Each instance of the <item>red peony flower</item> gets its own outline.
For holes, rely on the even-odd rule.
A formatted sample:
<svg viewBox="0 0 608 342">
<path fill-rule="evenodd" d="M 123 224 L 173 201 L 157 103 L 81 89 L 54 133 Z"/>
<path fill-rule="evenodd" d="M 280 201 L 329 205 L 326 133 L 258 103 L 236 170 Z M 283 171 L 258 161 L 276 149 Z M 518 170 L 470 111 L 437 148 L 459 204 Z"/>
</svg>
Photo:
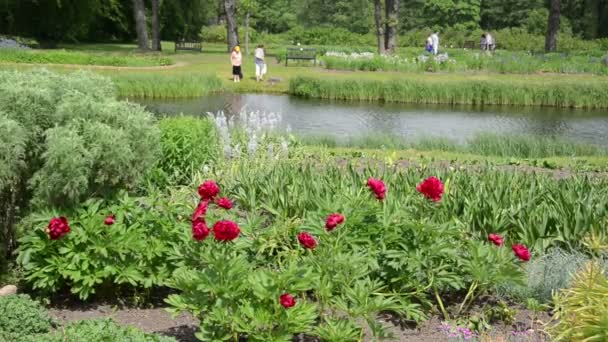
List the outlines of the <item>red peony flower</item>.
<svg viewBox="0 0 608 342">
<path fill-rule="evenodd" d="M 296 305 L 296 301 L 295 299 L 292 295 L 285 293 L 287 294 L 282 294 L 280 297 L 280 303 L 284 308 L 288 309 Z"/>
<path fill-rule="evenodd" d="M 233 207 L 233 205 L 232 201 L 228 198 L 224 197 L 224 198 L 217 199 L 215 203 L 220 207 L 224 209 L 229 210 Z"/>
<path fill-rule="evenodd" d="M 512 249 L 515 255 L 521 260 L 525 262 L 529 261 L 531 257 L 531 255 L 528 249 L 525 245 L 521 244 L 516 244 L 512 246 Z"/>
<path fill-rule="evenodd" d="M 421 183 L 417 187 L 417 191 L 422 194 L 429 199 L 436 202 L 440 201 L 444 192 L 444 187 L 442 182 L 437 178 L 433 176 L 426 179 Z"/>
<path fill-rule="evenodd" d="M 194 214 L 193 212 L 192 221 L 198 220 L 196 219 L 203 217 L 205 217 L 207 210 L 209 201 L 207 200 L 205 200 L 200 202 L 195 210 Z"/>
<path fill-rule="evenodd" d="M 314 237 L 310 234 L 306 232 L 302 232 L 298 234 L 298 239 L 301 244 L 306 248 L 308 249 L 312 249 L 316 248 L 317 244 L 317 242 Z"/>
<path fill-rule="evenodd" d="M 198 218 L 192 222 L 192 235 L 194 239 L 198 241 L 202 241 L 206 239 L 209 235 L 210 234 L 210 230 L 206 224 L 205 220 L 201 217 Z"/>
<path fill-rule="evenodd" d="M 115 215 L 110 215 L 105 218 L 104 223 L 105 225 L 110 226 L 114 224 L 115 222 Z"/>
<path fill-rule="evenodd" d="M 57 218 L 52 218 L 49 223 L 46 230 L 51 240 L 57 240 L 61 238 L 65 235 L 69 233 L 71 230 L 68 223 L 67 218 L 63 217 Z"/>
<path fill-rule="evenodd" d="M 382 180 L 373 178 L 370 177 L 368 180 L 367 185 L 370 189 L 375 195 L 378 200 L 384 200 L 386 196 L 386 188 L 385 184 Z"/>
<path fill-rule="evenodd" d="M 502 246 L 504 242 L 502 237 L 500 235 L 496 234 L 489 234 L 488 239 L 491 242 L 495 245 L 498 246 Z"/>
<path fill-rule="evenodd" d="M 198 191 L 198 193 L 202 200 L 212 200 L 220 193 L 220 189 L 216 182 L 212 180 L 207 180 L 199 186 Z"/>
<path fill-rule="evenodd" d="M 345 219 L 346 218 L 342 215 L 338 213 L 334 213 L 329 215 L 326 219 L 326 228 L 329 232 L 330 231 L 334 230 L 337 226 L 338 225 L 343 223 Z"/>
<path fill-rule="evenodd" d="M 213 227 L 213 232 L 216 240 L 221 241 L 231 241 L 237 238 L 240 233 L 240 229 L 236 223 L 228 220 L 224 220 L 222 221 L 218 221 Z"/>
</svg>

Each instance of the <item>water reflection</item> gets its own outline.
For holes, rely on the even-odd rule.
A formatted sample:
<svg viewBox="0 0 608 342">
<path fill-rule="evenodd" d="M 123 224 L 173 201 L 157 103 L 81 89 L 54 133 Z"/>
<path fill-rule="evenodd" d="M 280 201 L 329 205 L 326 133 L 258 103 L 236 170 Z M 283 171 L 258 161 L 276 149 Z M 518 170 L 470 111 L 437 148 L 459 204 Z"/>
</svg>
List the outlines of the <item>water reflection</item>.
<svg viewBox="0 0 608 342">
<path fill-rule="evenodd" d="M 244 107 L 250 110 L 257 110 L 282 114 L 284 124 L 290 126 L 295 133 L 331 135 L 342 138 L 363 135 L 388 133 L 410 138 L 431 137 L 441 137 L 461 141 L 480 133 L 526 134 L 548 136 L 557 136 L 584 142 L 608 146 L 608 111 L 589 111 L 534 107 L 485 107 L 430 105 L 420 105 L 326 101 L 304 99 L 286 96 L 255 94 L 214 94 L 200 98 L 174 101 L 168 100 L 151 100 L 141 101 L 150 110 L 161 115 L 174 115 L 178 114 L 203 115 L 207 112 L 223 110 L 226 114 L 237 113 Z"/>
</svg>

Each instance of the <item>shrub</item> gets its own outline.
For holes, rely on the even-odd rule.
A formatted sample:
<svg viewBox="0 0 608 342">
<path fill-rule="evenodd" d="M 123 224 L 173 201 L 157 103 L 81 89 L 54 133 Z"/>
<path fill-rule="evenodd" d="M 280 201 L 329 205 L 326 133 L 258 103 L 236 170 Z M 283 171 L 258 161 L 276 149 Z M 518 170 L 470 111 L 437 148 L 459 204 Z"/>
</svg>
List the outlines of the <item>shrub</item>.
<svg viewBox="0 0 608 342">
<path fill-rule="evenodd" d="M 159 163 L 159 167 L 163 174 L 163 178 L 170 183 L 177 184 L 186 184 L 192 180 L 194 174 L 201 171 L 205 165 L 211 165 L 217 160 L 220 148 L 218 142 L 218 137 L 211 120 L 191 117 L 176 117 L 174 118 L 166 118 L 160 121 L 159 126 L 161 130 L 161 144 L 162 156 Z"/>
<path fill-rule="evenodd" d="M 575 275 L 571 287 L 561 291 L 554 297 L 554 301 L 557 323 L 550 328 L 553 338 L 557 341 L 608 341 L 608 300 L 608 279 L 603 269 L 596 263 L 590 262 L 579 272 Z"/>
<path fill-rule="evenodd" d="M 120 286 L 138 289 L 164 285 L 174 268 L 167 260 L 174 245 L 179 245 L 177 230 L 188 227 L 178 223 L 179 207 L 163 198 L 152 195 L 145 198 L 134 198 L 124 194 L 116 203 L 106 203 L 100 200 L 89 200 L 79 209 L 67 215 L 70 232 L 59 239 L 51 239 L 45 229 L 54 213 L 44 212 L 27 217 L 23 223 L 25 234 L 20 241 L 18 262 L 22 265 L 26 281 L 34 288 L 51 294 L 66 286 L 83 300 L 98 292 L 103 296 L 119 294 Z"/>
<path fill-rule="evenodd" d="M 53 327 L 54 323 L 44 308 L 39 303 L 32 300 L 26 295 L 13 295 L 0 297 L 0 340 L 7 341 L 18 341 L 31 335 L 47 333 Z"/>
<path fill-rule="evenodd" d="M 2 144 L 0 148 L 0 161 L 4 161 L 0 167 L 0 196 L 3 213 L 0 217 L 7 218 L 8 231 L 3 234 L 8 247 L 12 248 L 10 228 L 16 217 L 25 213 L 30 203 L 40 207 L 71 207 L 92 194 L 109 197 L 121 188 L 132 188 L 137 185 L 144 173 L 157 161 L 159 133 L 151 114 L 138 105 L 116 100 L 114 88 L 109 79 L 90 73 L 57 74 L 44 70 L 29 72 L 0 72 L 0 128 Z"/>
<path fill-rule="evenodd" d="M 85 341 L 120 341 L 143 342 L 176 342 L 176 339 L 155 334 L 148 334 L 132 327 L 123 327 L 118 325 L 110 319 L 97 319 L 93 320 L 86 320 L 74 322 L 69 324 L 65 327 L 53 333 L 37 337 L 36 341 L 44 342 Z"/>
</svg>

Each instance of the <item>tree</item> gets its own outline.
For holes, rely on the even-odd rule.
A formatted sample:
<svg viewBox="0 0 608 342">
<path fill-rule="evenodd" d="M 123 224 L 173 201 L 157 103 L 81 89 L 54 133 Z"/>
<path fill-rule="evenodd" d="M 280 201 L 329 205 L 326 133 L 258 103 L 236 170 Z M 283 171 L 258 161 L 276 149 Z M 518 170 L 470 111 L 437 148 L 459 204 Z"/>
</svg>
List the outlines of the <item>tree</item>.
<svg viewBox="0 0 608 342">
<path fill-rule="evenodd" d="M 385 38 L 385 52 L 389 54 L 394 54 L 396 49 L 397 41 L 397 32 L 398 26 L 399 0 L 385 0 L 386 21 Z"/>
<path fill-rule="evenodd" d="M 237 16 L 236 18 L 237 11 L 236 0 L 224 0 L 224 9 L 226 20 L 228 51 L 229 51 L 239 44 L 238 39 L 238 33 Z"/>
<path fill-rule="evenodd" d="M 382 13 L 383 11 L 382 4 L 382 0 L 374 0 L 374 9 L 375 7 L 374 14 L 376 27 L 376 31 L 378 48 L 378 54 L 385 54 L 385 42 L 383 22 L 383 17 Z"/>
<path fill-rule="evenodd" d="M 557 38 L 560 24 L 560 20 L 561 0 L 550 0 L 550 9 L 548 19 L 548 28 L 546 36 L 545 47 L 545 52 L 554 52 L 557 48 Z"/>
<path fill-rule="evenodd" d="M 160 0 L 152 0 L 152 50 L 157 51 L 162 51 L 160 32 Z"/>
<path fill-rule="evenodd" d="M 249 54 L 250 31 L 251 23 L 251 16 L 257 12 L 259 5 L 256 0 L 241 0 L 241 7 L 245 13 L 245 54 Z"/>
<path fill-rule="evenodd" d="M 139 49 L 144 50 L 149 50 L 149 46 L 147 25 L 145 11 L 144 0 L 133 0 L 133 7 L 135 23 L 137 36 L 138 44 Z"/>
</svg>

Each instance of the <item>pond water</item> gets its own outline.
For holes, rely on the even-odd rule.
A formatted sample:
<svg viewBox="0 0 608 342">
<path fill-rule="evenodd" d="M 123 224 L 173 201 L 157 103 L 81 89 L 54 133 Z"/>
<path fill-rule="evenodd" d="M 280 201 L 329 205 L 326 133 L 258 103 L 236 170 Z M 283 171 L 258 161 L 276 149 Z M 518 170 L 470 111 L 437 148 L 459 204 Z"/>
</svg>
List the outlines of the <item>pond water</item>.
<svg viewBox="0 0 608 342">
<path fill-rule="evenodd" d="M 304 99 L 285 95 L 247 94 L 236 94 L 224 93 L 209 95 L 201 98 L 181 100 L 137 100 L 151 111 L 160 115 L 176 115 L 181 113 L 191 115 L 204 115 L 208 112 L 224 111 L 226 115 L 237 113 L 244 107 L 249 111 L 263 111 L 281 114 L 283 125 L 291 128 L 294 133 L 305 135 L 328 135 L 343 138 L 381 134 L 397 135 L 409 139 L 416 139 L 422 137 L 442 137 L 461 142 L 480 133 L 555 136 L 586 143 L 608 146 L 608 111 L 590 111 L 534 107 L 508 107 L 488 106 L 484 107 L 433 105 L 416 105 L 358 102 L 342 102 Z"/>
</svg>

